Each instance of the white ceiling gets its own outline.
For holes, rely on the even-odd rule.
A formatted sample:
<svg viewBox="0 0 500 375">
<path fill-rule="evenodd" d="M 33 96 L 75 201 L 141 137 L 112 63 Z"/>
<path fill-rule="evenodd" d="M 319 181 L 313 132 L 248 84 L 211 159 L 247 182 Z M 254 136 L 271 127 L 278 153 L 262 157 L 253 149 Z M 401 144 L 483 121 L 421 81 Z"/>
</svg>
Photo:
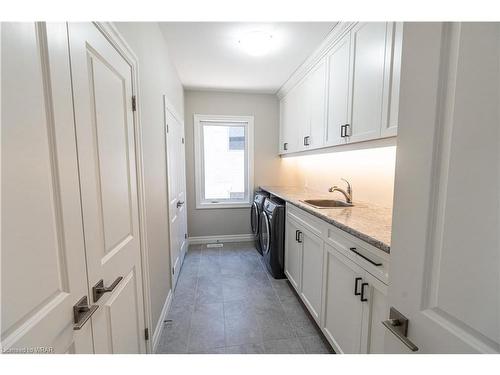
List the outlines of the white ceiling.
<svg viewBox="0 0 500 375">
<path fill-rule="evenodd" d="M 281 86 L 322 41 L 336 24 L 336 22 L 325 23 L 317 22 L 252 23 L 220 22 L 162 22 L 160 26 L 165 37 L 169 51 L 184 87 L 188 88 L 275 93 Z M 277 45 L 276 49 L 264 56 L 255 57 L 244 53 L 238 44 L 238 39 L 244 31 L 265 30 L 272 33 Z"/>
</svg>

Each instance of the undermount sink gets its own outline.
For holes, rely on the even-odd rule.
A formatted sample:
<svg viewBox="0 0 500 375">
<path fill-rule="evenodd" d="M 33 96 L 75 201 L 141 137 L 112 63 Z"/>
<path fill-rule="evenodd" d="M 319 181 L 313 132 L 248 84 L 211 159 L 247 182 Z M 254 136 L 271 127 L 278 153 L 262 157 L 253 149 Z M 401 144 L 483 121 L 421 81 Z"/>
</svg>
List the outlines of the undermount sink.
<svg viewBox="0 0 500 375">
<path fill-rule="evenodd" d="M 308 200 L 303 200 L 301 201 L 316 208 L 330 208 L 347 207 L 351 207 L 354 205 L 353 204 L 337 200 L 321 199 L 306 199 Z"/>
</svg>

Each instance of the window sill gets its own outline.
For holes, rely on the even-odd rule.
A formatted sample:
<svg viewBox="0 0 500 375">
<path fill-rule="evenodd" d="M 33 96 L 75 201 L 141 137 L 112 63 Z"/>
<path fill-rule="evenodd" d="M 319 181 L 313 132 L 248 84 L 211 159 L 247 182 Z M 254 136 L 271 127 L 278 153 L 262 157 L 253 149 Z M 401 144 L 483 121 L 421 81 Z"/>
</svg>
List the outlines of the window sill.
<svg viewBox="0 0 500 375">
<path fill-rule="evenodd" d="M 241 208 L 249 208 L 251 207 L 251 203 L 246 202 L 242 202 L 242 203 L 199 203 L 196 204 L 196 209 L 222 209 Z"/>
</svg>

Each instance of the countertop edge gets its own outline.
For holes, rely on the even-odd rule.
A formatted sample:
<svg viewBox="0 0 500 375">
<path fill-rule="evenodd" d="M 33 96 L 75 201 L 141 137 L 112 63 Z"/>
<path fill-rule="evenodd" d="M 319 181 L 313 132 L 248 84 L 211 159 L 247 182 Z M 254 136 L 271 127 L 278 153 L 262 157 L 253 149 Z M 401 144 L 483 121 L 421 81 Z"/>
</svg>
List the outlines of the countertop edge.
<svg viewBox="0 0 500 375">
<path fill-rule="evenodd" d="M 390 246 L 383 242 L 361 232 L 351 227 L 350 227 L 322 214 L 316 210 L 298 201 L 289 198 L 279 193 L 277 193 L 270 188 L 263 186 L 259 186 L 259 190 L 265 191 L 293 205 L 298 208 L 303 210 L 327 223 L 328 223 L 363 241 L 388 254 L 390 254 Z"/>
</svg>

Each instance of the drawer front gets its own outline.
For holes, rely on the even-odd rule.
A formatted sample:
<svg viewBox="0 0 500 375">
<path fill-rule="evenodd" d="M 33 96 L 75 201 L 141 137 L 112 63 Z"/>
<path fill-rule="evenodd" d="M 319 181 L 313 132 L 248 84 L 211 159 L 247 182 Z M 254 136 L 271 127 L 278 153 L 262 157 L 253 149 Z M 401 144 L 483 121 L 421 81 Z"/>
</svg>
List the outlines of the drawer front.
<svg viewBox="0 0 500 375">
<path fill-rule="evenodd" d="M 340 251 L 346 256 L 354 261 L 364 269 L 385 284 L 388 284 L 389 270 L 389 254 L 384 253 L 379 249 L 375 248 L 369 244 L 332 225 L 327 224 L 326 234 L 325 239 L 326 243 L 330 244 Z"/>
<path fill-rule="evenodd" d="M 287 203 L 287 215 L 291 217 L 313 233 L 318 236 L 324 237 L 325 227 L 327 223 L 320 219 L 297 207 L 293 205 Z"/>
</svg>

